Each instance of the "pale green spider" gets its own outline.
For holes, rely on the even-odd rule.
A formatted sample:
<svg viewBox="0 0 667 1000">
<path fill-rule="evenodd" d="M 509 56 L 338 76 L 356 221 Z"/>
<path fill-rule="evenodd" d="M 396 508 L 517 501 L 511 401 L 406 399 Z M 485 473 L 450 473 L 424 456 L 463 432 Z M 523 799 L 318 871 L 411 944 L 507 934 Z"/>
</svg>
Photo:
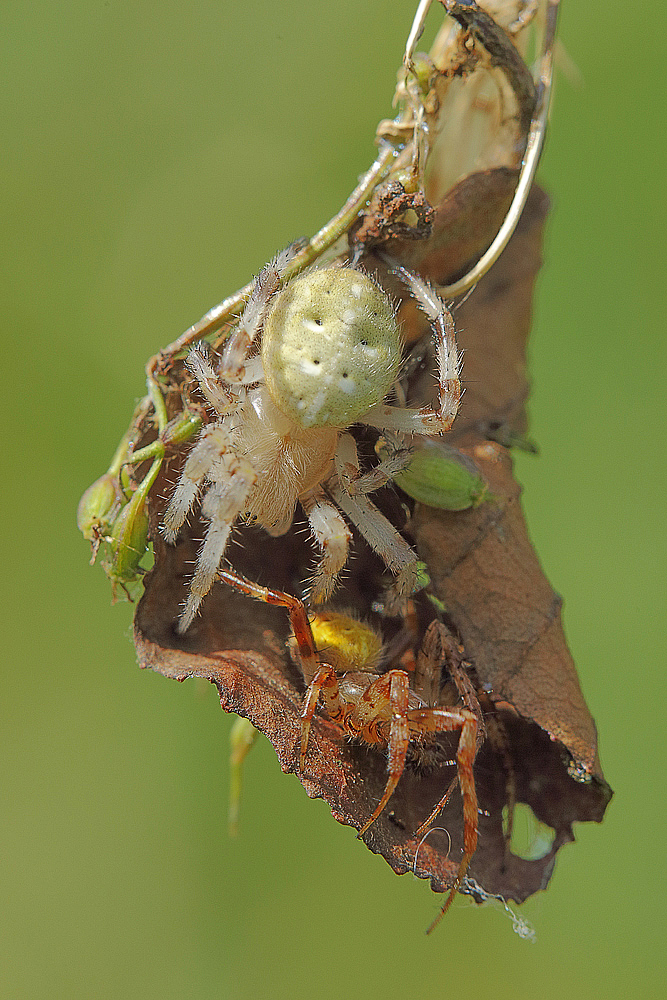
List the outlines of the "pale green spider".
<svg viewBox="0 0 667 1000">
<path fill-rule="evenodd" d="M 408 448 L 362 473 L 353 436 L 345 430 L 357 422 L 397 434 L 440 435 L 451 428 L 461 397 L 453 317 L 435 292 L 416 275 L 399 266 L 395 269 L 429 318 L 434 332 L 439 381 L 439 407 L 404 408 L 384 404 L 402 361 L 402 337 L 391 300 L 373 279 L 355 266 L 333 266 L 311 270 L 280 289 L 281 278 L 296 249 L 288 247 L 260 272 L 238 326 L 231 334 L 217 369 L 203 346 L 194 347 L 186 361 L 215 417 L 202 432 L 185 464 L 164 517 L 163 534 L 171 544 L 202 493 L 201 517 L 209 523 L 177 629 L 182 633 L 190 626 L 220 567 L 232 528 L 238 517 L 250 518 L 272 535 L 284 534 L 292 523 L 298 502 L 305 513 L 321 556 L 313 577 L 310 601 L 320 603 L 328 599 L 347 560 L 351 535 L 344 514 L 395 575 L 398 595 L 408 595 L 416 585 L 418 561 L 416 553 L 367 496 L 402 470 L 409 458 Z"/>
</svg>

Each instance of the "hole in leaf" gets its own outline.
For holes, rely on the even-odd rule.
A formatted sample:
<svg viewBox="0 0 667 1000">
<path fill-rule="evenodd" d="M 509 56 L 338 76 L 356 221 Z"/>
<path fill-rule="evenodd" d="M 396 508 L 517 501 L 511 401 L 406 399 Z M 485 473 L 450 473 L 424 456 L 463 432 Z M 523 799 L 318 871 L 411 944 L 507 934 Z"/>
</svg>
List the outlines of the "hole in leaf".
<svg viewBox="0 0 667 1000">
<path fill-rule="evenodd" d="M 512 834 L 510 842 L 510 850 L 515 856 L 525 860 L 538 860 L 546 856 L 551 850 L 555 836 L 553 828 L 539 820 L 529 805 L 518 801 L 515 807 Z M 503 827 L 507 828 L 509 813 L 506 805 L 503 810 Z"/>
</svg>

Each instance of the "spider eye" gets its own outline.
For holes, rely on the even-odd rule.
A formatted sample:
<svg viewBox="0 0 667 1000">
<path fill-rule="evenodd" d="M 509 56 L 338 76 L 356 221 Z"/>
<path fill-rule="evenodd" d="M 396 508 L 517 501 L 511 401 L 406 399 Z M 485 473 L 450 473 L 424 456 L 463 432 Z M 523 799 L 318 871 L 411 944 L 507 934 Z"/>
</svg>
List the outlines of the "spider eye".
<svg viewBox="0 0 667 1000">
<path fill-rule="evenodd" d="M 314 323 L 319 327 L 323 326 L 323 322 L 321 318 L 318 317 L 314 319 Z"/>
<path fill-rule="evenodd" d="M 313 359 L 312 363 L 316 365 L 319 365 L 320 363 L 320 359 Z"/>
<path fill-rule="evenodd" d="M 348 378 L 348 373 L 343 371 L 342 376 L 344 379 Z"/>
<path fill-rule="evenodd" d="M 360 342 L 361 347 L 362 346 L 366 346 L 368 345 L 368 341 L 366 339 L 362 339 Z"/>
</svg>

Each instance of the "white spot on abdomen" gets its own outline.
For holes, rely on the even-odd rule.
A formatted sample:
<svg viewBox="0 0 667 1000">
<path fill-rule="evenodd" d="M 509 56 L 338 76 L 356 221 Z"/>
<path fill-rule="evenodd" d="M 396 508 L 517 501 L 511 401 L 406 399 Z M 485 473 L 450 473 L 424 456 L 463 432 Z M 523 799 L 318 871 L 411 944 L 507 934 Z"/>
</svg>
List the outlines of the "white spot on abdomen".
<svg viewBox="0 0 667 1000">
<path fill-rule="evenodd" d="M 301 359 L 300 364 L 300 368 L 305 375 L 321 378 L 324 371 L 324 367 L 321 363 L 317 363 L 305 359 Z"/>
<path fill-rule="evenodd" d="M 304 328 L 314 334 L 321 336 L 322 330 L 322 325 L 320 324 L 318 325 L 315 321 L 308 319 L 303 319 L 302 323 Z"/>
</svg>

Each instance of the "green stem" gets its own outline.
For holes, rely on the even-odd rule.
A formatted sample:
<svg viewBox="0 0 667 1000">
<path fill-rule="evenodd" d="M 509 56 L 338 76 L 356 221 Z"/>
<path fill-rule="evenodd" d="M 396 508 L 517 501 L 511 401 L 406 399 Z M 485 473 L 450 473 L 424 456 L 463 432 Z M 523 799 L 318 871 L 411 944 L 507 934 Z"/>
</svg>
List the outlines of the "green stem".
<svg viewBox="0 0 667 1000">
<path fill-rule="evenodd" d="M 136 490 L 132 498 L 131 503 L 136 505 L 138 509 L 144 503 L 151 488 L 156 479 L 161 467 L 163 455 L 156 457 L 148 473 Z"/>
<path fill-rule="evenodd" d="M 157 383 L 151 374 L 147 378 L 147 384 L 148 392 L 154 407 L 158 425 L 158 429 L 161 434 L 168 422 L 168 416 L 163 395 Z"/>
<path fill-rule="evenodd" d="M 165 447 L 163 442 L 159 437 L 156 440 L 135 452 L 127 456 L 122 464 L 127 465 L 137 464 L 146 460 L 159 457 L 161 459 L 164 457 Z"/>
</svg>

